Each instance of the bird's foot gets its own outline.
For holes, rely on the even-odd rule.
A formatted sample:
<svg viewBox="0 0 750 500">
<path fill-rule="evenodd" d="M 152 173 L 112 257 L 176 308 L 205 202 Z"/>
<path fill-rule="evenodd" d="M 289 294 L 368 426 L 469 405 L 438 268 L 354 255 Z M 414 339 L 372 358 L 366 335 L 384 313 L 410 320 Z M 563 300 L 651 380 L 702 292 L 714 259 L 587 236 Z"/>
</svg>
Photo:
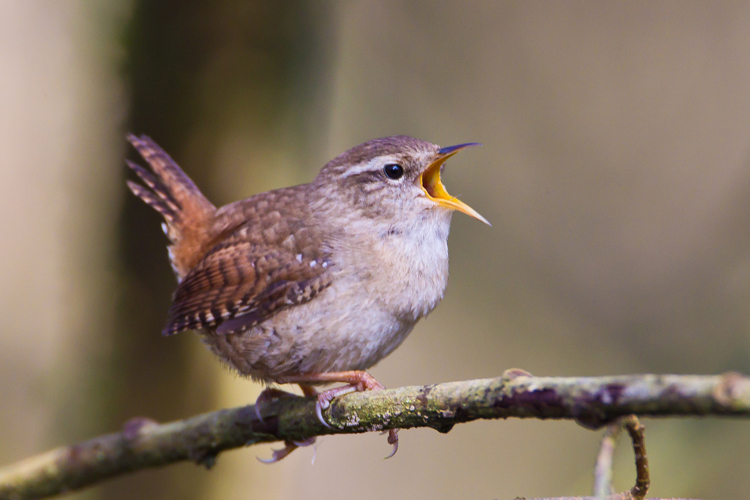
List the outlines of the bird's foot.
<svg viewBox="0 0 750 500">
<path fill-rule="evenodd" d="M 354 392 L 361 392 L 371 390 L 381 390 L 386 388 L 376 380 L 368 373 L 364 371 L 345 371 L 302 375 L 284 380 L 287 382 L 299 384 L 305 390 L 314 389 L 308 384 L 319 383 L 342 382 L 348 385 L 331 389 L 317 394 L 316 411 L 318 417 L 322 424 L 329 428 L 332 428 L 323 417 L 323 410 L 329 408 L 332 400 L 338 397 Z M 398 451 L 398 429 L 389 429 L 388 443 L 393 447 L 391 454 L 384 458 L 391 458 Z"/>
<path fill-rule="evenodd" d="M 316 442 L 316 437 L 310 437 L 300 441 L 285 441 L 285 445 L 284 448 L 272 450 L 272 457 L 269 459 L 263 459 L 256 457 L 257 460 L 265 464 L 271 464 L 280 461 L 299 447 L 304 447 L 312 445 Z M 314 462 L 314 455 L 313 460 Z"/>
<path fill-rule="evenodd" d="M 256 400 L 254 407 L 255 413 L 258 419 L 262 422 L 264 422 L 262 414 L 262 410 L 264 406 L 276 400 L 285 398 L 298 397 L 297 395 L 284 391 L 275 387 L 268 386 L 262 391 Z"/>
<path fill-rule="evenodd" d="M 261 422 L 264 422 L 262 415 L 262 409 L 266 404 L 279 399 L 297 397 L 299 396 L 274 387 L 266 387 L 258 397 L 254 405 L 256 415 Z M 291 453 L 297 448 L 309 446 L 315 443 L 316 439 L 314 436 L 300 441 L 285 441 L 284 448 L 273 450 L 271 459 L 263 459 L 257 456 L 256 459 L 265 464 L 271 464 L 280 461 Z M 317 396 L 317 392 L 314 387 L 300 384 L 302 391 L 305 396 Z"/>
</svg>

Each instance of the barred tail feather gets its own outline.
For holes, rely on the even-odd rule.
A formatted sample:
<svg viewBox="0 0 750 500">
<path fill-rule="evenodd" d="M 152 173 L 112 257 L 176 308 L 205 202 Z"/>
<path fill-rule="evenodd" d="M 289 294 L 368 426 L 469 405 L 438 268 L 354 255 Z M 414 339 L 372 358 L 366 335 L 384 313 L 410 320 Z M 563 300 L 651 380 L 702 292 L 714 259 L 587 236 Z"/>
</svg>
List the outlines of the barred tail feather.
<svg viewBox="0 0 750 500">
<path fill-rule="evenodd" d="M 135 163 L 127 161 L 127 165 L 134 171 L 146 186 L 127 180 L 127 185 L 133 193 L 162 215 L 166 222 L 165 232 L 170 240 L 169 254 L 172 266 L 180 281 L 196 263 L 207 249 L 204 248 L 211 239 L 211 225 L 216 209 L 200 191 L 192 181 L 169 156 L 156 143 L 146 136 L 137 137 L 129 133 L 127 138 L 149 164 L 151 171 Z"/>
<path fill-rule="evenodd" d="M 152 191 L 153 193 L 149 192 L 151 195 L 156 194 L 160 200 L 161 204 L 167 207 L 173 218 L 179 214 L 181 207 L 179 203 L 175 200 L 167 187 L 159 179 L 144 168 L 139 165 L 128 160 L 126 160 L 127 165 L 135 172 Z M 128 181 L 128 185 L 133 189 L 131 185 L 139 186 L 138 184 Z M 165 213 L 157 209 L 161 213 L 167 217 Z M 142 196 L 136 193 L 140 198 Z M 141 187 L 144 191 L 148 191 Z"/>
<path fill-rule="evenodd" d="M 133 193 L 162 215 L 167 223 L 173 226 L 177 217 L 177 211 L 172 207 L 166 203 L 159 197 L 141 185 L 131 181 L 126 181 L 129 188 Z"/>
</svg>

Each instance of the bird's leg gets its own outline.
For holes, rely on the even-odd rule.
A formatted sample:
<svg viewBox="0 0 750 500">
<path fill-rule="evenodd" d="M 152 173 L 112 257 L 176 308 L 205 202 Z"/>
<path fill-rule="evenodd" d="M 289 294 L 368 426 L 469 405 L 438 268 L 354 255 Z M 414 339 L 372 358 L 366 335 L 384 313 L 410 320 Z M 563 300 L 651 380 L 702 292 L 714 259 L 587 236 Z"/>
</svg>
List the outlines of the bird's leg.
<svg viewBox="0 0 750 500">
<path fill-rule="evenodd" d="M 289 383 L 298 383 L 303 390 L 315 390 L 310 384 L 321 383 L 342 382 L 348 385 L 331 389 L 317 394 L 317 402 L 316 409 L 319 418 L 325 426 L 330 427 L 322 416 L 322 410 L 327 409 L 334 398 L 353 392 L 360 392 L 368 390 L 380 390 L 386 388 L 365 371 L 345 371 L 339 372 L 304 374 L 293 376 L 285 377 L 284 382 Z"/>
<path fill-rule="evenodd" d="M 304 395 L 304 396 L 309 397 L 317 397 L 319 393 L 318 392 L 315 388 L 314 386 L 308 384 L 302 383 L 298 384 Z"/>
<path fill-rule="evenodd" d="M 326 427 L 330 427 L 323 417 L 322 411 L 330 406 L 330 402 L 337 397 L 354 392 L 361 392 L 369 390 L 381 390 L 386 388 L 376 380 L 368 373 L 364 371 L 345 371 L 339 372 L 304 374 L 285 378 L 284 382 L 291 383 L 297 383 L 305 391 L 305 387 L 314 391 L 310 384 L 319 383 L 342 382 L 348 385 L 331 389 L 317 394 L 316 412 L 319 419 Z M 387 431 L 389 435 L 388 442 L 393 448 L 392 453 L 385 458 L 391 458 L 398 450 L 398 429 L 391 429 Z"/>
</svg>

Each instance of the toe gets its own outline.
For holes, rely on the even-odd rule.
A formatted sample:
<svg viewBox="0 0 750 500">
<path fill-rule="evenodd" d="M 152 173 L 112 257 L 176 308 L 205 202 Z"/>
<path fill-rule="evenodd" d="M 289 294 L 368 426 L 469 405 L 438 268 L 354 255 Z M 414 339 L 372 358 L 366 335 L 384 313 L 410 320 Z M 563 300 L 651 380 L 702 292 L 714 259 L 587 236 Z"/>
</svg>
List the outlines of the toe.
<svg viewBox="0 0 750 500">
<path fill-rule="evenodd" d="M 259 457 L 255 458 L 262 463 L 266 464 L 270 464 L 275 463 L 281 460 L 287 456 L 292 452 L 299 447 L 295 443 L 287 441 L 284 448 L 276 450 L 272 450 L 272 457 L 269 459 L 262 459 Z"/>
<path fill-rule="evenodd" d="M 254 405 L 254 412 L 260 422 L 264 423 L 264 420 L 262 416 L 262 410 L 264 406 L 278 399 L 298 397 L 296 395 L 286 392 L 274 387 L 266 387 L 259 395 Z"/>
</svg>

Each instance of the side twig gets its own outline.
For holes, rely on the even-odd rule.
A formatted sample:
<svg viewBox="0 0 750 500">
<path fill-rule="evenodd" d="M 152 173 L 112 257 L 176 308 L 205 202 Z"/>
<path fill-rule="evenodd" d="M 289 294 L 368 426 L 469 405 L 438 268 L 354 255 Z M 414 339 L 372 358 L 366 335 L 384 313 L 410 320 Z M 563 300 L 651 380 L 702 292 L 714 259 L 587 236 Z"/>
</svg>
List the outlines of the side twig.
<svg viewBox="0 0 750 500">
<path fill-rule="evenodd" d="M 650 485 L 650 476 L 648 462 L 645 445 L 645 430 L 635 415 L 631 415 L 624 420 L 625 427 L 632 440 L 636 469 L 636 482 L 630 493 L 634 500 L 644 500 Z"/>
<path fill-rule="evenodd" d="M 594 471 L 594 496 L 598 499 L 604 499 L 615 493 L 612 486 L 613 478 L 613 458 L 618 439 L 622 431 L 622 421 L 617 421 L 606 428 L 601 444 Z"/>
<path fill-rule="evenodd" d="M 595 492 L 593 497 L 565 497 L 543 498 L 517 498 L 514 500 L 644 500 L 650 485 L 650 476 L 645 446 L 645 430 L 635 415 L 630 415 L 608 426 L 603 437 L 595 469 Z M 623 427 L 627 430 L 632 442 L 635 457 L 636 473 L 636 484 L 631 490 L 620 493 L 614 493 L 612 486 L 612 463 L 614 451 Z M 689 500 L 680 498 L 661 499 L 656 498 L 651 500 Z"/>
<path fill-rule="evenodd" d="M 395 428 L 429 427 L 446 433 L 456 424 L 481 419 L 509 418 L 571 419 L 589 428 L 599 428 L 619 418 L 632 414 L 655 417 L 680 416 L 719 416 L 750 417 L 750 378 L 735 374 L 716 376 L 639 375 L 630 376 L 567 378 L 533 377 L 519 370 L 510 370 L 503 377 L 351 394 L 335 400 L 325 415 L 331 427 L 324 426 L 316 416 L 314 399 L 308 398 L 283 398 L 264 407 L 264 419 L 260 422 L 252 406 L 223 410 L 165 424 L 143 419 L 131 420 L 121 432 L 95 438 L 79 444 L 63 447 L 0 469 L 0 500 L 40 498 L 83 487 L 123 473 L 189 459 L 210 468 L 221 451 L 258 443 L 276 441 L 300 441 L 312 436 L 328 434 L 357 433 Z"/>
</svg>

